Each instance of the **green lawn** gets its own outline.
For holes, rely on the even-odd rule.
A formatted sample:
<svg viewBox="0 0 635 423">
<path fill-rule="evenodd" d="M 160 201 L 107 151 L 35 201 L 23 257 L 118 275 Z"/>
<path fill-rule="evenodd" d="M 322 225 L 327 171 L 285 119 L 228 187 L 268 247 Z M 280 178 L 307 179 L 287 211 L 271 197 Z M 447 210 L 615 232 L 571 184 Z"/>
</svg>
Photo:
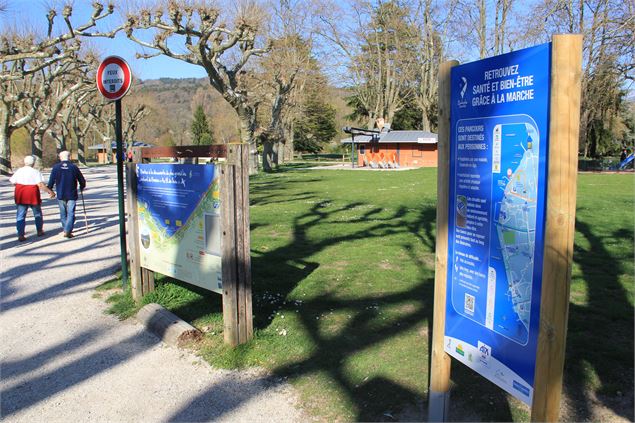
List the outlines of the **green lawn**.
<svg viewBox="0 0 635 423">
<path fill-rule="evenodd" d="M 253 342 L 233 350 L 223 346 L 220 297 L 171 282 L 167 277 L 159 281 L 157 291 L 147 296 L 143 302 L 159 302 L 207 332 L 199 353 L 214 366 L 234 368 L 257 365 L 291 381 L 298 388 L 307 410 L 324 420 L 414 420 L 426 417 L 424 412 L 428 381 L 428 354 L 433 295 L 436 196 L 436 168 L 401 172 L 331 171 L 291 170 L 254 177 L 251 181 L 251 223 L 255 334 Z M 605 414 L 633 419 L 633 272 L 634 192 L 633 175 L 580 175 L 568 344 L 565 374 L 566 416 L 571 420 L 595 420 L 598 406 Z M 515 421 L 528 420 L 528 409 L 464 366 L 454 363 L 453 368 L 452 419 Z"/>
</svg>

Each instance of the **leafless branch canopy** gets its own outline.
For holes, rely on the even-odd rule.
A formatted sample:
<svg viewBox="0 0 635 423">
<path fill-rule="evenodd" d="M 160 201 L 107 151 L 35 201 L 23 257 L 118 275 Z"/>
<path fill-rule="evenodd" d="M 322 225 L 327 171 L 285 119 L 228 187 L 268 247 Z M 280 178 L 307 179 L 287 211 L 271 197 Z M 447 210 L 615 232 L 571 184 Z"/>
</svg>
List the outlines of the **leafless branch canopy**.
<svg viewBox="0 0 635 423">
<path fill-rule="evenodd" d="M 34 34 L 21 35 L 14 33 L 6 33 L 0 36 L 0 63 L 28 59 L 49 59 L 59 54 L 59 45 L 80 36 L 85 37 L 104 37 L 113 38 L 120 29 L 117 28 L 107 32 L 100 32 L 95 30 L 98 22 L 113 14 L 114 10 L 114 3 L 109 3 L 105 8 L 101 1 L 94 1 L 91 15 L 87 22 L 78 26 L 74 26 L 71 21 L 73 10 L 71 4 L 66 4 L 62 10 L 62 18 L 67 28 L 67 32 L 53 37 L 53 29 L 58 12 L 51 8 L 46 16 L 48 23 L 47 37 L 39 41 Z"/>
<path fill-rule="evenodd" d="M 251 57 L 266 53 L 267 47 L 257 47 L 257 37 L 260 25 L 257 9 L 246 9 L 245 13 L 238 15 L 231 26 L 222 21 L 220 11 L 215 7 L 203 4 L 182 6 L 178 1 L 170 0 L 165 6 L 152 9 L 147 8 L 129 13 L 123 27 L 128 38 L 143 47 L 155 51 L 151 53 L 140 53 L 138 57 L 147 58 L 163 55 L 201 66 L 206 70 L 211 84 L 240 114 L 248 102 L 240 85 L 240 75 Z M 150 40 L 137 33 L 144 30 L 152 39 Z M 174 47 L 178 43 L 181 49 Z M 230 57 L 230 51 L 233 55 L 233 61 Z"/>
</svg>

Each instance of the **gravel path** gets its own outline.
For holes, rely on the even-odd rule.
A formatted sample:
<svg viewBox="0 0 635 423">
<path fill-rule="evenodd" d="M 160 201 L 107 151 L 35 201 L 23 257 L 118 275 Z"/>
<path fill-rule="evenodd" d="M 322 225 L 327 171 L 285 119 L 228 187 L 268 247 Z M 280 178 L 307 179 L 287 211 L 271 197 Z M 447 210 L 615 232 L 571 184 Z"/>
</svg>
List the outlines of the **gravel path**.
<svg viewBox="0 0 635 423">
<path fill-rule="evenodd" d="M 90 232 L 85 234 L 80 202 L 74 240 L 61 238 L 56 200 L 43 200 L 46 237 L 36 238 L 31 212 L 27 221 L 27 242 L 18 244 L 15 232 L 15 211 L 11 185 L 6 177 L 0 176 L 0 416 L 3 422 L 67 422 L 98 421 L 118 422 L 195 421 L 303 421 L 307 418 L 294 407 L 295 395 L 287 384 L 250 372 L 225 371 L 214 369 L 190 353 L 165 345 L 133 321 L 120 322 L 113 317 L 104 314 L 105 305 L 101 300 L 93 298 L 93 288 L 111 278 L 119 265 L 116 174 L 113 166 L 85 170 L 88 186 L 85 196 Z"/>
</svg>

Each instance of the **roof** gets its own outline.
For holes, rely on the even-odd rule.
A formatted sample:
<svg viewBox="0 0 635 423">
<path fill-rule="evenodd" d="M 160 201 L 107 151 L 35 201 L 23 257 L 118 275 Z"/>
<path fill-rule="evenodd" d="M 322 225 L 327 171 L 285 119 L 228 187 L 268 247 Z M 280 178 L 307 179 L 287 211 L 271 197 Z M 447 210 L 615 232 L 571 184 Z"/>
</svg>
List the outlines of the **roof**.
<svg viewBox="0 0 635 423">
<path fill-rule="evenodd" d="M 424 131 L 404 131 L 392 130 L 392 131 L 380 133 L 379 136 L 378 143 L 406 143 L 429 144 L 437 144 L 438 135 L 433 133 Z M 373 137 L 366 135 L 355 136 L 355 143 L 368 143 L 373 142 Z M 341 143 L 345 144 L 349 144 L 353 141 L 351 137 L 341 140 Z"/>
<path fill-rule="evenodd" d="M 88 149 L 95 150 L 102 150 L 108 148 L 107 144 L 99 143 L 101 144 L 96 144 L 92 146 L 88 147 Z M 139 141 L 133 141 L 132 146 L 133 147 L 151 147 L 154 145 Z M 113 150 L 117 149 L 116 148 L 116 141 L 112 141 L 110 148 Z M 126 148 L 130 147 L 130 143 L 124 143 Z"/>
</svg>

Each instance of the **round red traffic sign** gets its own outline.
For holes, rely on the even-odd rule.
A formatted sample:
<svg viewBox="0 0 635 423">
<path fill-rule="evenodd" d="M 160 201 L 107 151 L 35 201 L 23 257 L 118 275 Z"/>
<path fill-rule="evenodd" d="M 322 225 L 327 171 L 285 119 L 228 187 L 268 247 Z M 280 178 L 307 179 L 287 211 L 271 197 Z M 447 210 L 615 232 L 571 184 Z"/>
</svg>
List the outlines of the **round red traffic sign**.
<svg viewBox="0 0 635 423">
<path fill-rule="evenodd" d="M 117 56 L 110 56 L 102 61 L 97 71 L 96 80 L 98 89 L 101 94 L 109 100 L 117 100 L 123 97 L 128 91 L 131 85 L 132 79 L 131 69 L 125 60 Z"/>
</svg>

